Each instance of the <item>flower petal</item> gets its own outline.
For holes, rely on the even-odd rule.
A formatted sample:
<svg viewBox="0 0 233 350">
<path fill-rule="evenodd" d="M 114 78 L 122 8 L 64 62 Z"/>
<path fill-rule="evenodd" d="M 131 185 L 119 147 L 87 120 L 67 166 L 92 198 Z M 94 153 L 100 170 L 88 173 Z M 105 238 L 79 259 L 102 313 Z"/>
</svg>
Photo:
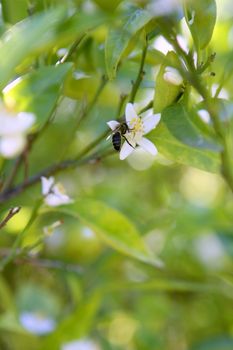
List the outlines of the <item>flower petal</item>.
<svg viewBox="0 0 233 350">
<path fill-rule="evenodd" d="M 34 114 L 30 113 L 22 112 L 18 114 L 12 114 L 8 112 L 6 112 L 2 114 L 0 114 L 0 135 L 4 136 L 7 135 L 12 135 L 25 133 L 33 124 L 35 120 L 35 118 Z M 0 111 L 0 113 L 4 112 Z"/>
<path fill-rule="evenodd" d="M 120 154 L 120 160 L 123 160 L 129 156 L 134 150 L 134 148 L 132 146 L 134 146 L 134 143 L 131 147 L 126 141 L 125 141 L 121 149 Z"/>
<path fill-rule="evenodd" d="M 45 196 L 49 193 L 51 189 L 54 184 L 54 178 L 52 177 L 47 178 L 42 176 L 41 178 L 42 186 L 42 192 L 43 196 Z"/>
<path fill-rule="evenodd" d="M 145 150 L 150 153 L 150 154 L 155 155 L 158 153 L 157 149 L 153 143 L 149 140 L 146 138 L 142 137 L 140 141 L 136 143 L 138 143 L 139 147 L 140 146 Z"/>
<path fill-rule="evenodd" d="M 68 195 L 62 194 L 57 195 L 59 194 L 50 193 L 52 194 L 48 194 L 45 198 L 45 203 L 48 205 L 53 207 L 58 206 L 64 204 L 68 204 L 73 202 L 73 201 Z"/>
<path fill-rule="evenodd" d="M 136 120 L 139 118 L 133 106 L 133 104 L 129 103 L 127 103 L 125 111 L 125 118 L 128 125 L 130 125 L 131 121 Z"/>
<path fill-rule="evenodd" d="M 112 130 L 114 131 L 120 124 L 118 121 L 113 120 L 108 122 L 107 123 L 107 124 L 111 129 Z"/>
<path fill-rule="evenodd" d="M 35 121 L 35 115 L 32 113 L 24 112 L 20 112 L 17 117 L 20 125 L 20 129 L 19 131 L 23 132 L 30 128 L 34 123 Z"/>
<path fill-rule="evenodd" d="M 22 135 L 14 135 L 10 136 L 6 136 L 1 138 L 0 141 L 0 155 L 1 153 L 3 157 L 8 158 L 12 158 L 20 154 L 23 150 L 25 146 L 26 142 L 26 140 L 24 136 Z"/>
<path fill-rule="evenodd" d="M 161 118 L 161 114 L 160 113 L 158 114 L 154 114 L 147 116 L 142 119 L 144 128 L 144 134 L 146 134 L 150 132 L 150 131 L 156 127 L 159 122 Z"/>
</svg>

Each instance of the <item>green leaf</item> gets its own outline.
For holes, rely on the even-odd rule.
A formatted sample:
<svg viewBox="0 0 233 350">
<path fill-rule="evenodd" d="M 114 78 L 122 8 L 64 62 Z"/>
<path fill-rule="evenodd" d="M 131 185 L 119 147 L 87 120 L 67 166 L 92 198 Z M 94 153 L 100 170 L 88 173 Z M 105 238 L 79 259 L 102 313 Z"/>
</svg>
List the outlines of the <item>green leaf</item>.
<svg viewBox="0 0 233 350">
<path fill-rule="evenodd" d="M 174 103 L 182 91 L 182 87 L 180 86 L 175 85 L 168 82 L 163 78 L 165 71 L 166 66 L 170 66 L 174 68 L 178 68 L 179 66 L 179 60 L 175 52 L 170 51 L 164 58 L 164 61 L 160 68 L 159 72 L 156 79 L 154 99 L 154 111 L 155 113 L 159 113 L 165 108 Z"/>
<path fill-rule="evenodd" d="M 62 208 L 56 209 L 57 210 L 77 218 L 84 222 L 88 226 L 92 228 L 105 243 L 120 252 L 144 262 L 157 266 L 162 264 L 156 258 L 152 256 L 146 247 L 143 240 L 134 225 L 121 213 L 102 202 L 90 199 L 77 200 L 73 205 L 67 205 Z"/>
<path fill-rule="evenodd" d="M 47 337 L 43 343 L 43 350 L 49 350 L 52 348 L 56 348 L 58 349 L 61 344 L 66 341 L 70 341 L 74 339 L 79 339 L 85 337 L 89 333 L 94 319 L 98 311 L 101 300 L 101 294 L 97 291 L 90 296 L 85 298 L 80 304 L 78 304 L 74 311 L 59 324 L 55 331 L 51 335 Z"/>
<path fill-rule="evenodd" d="M 172 135 L 180 141 L 185 144 L 192 147 L 209 150 L 216 152 L 220 152 L 221 148 L 217 143 L 212 140 L 201 134 L 201 131 L 190 121 L 189 115 L 193 111 L 188 111 L 185 106 L 180 103 L 169 107 L 165 109 L 162 113 L 162 119 L 165 124 Z"/>
<path fill-rule="evenodd" d="M 172 135 L 166 127 L 165 123 L 161 122 L 157 128 L 150 134 L 150 139 L 154 142 L 160 153 L 169 159 L 176 162 L 198 168 L 199 169 L 211 172 L 216 173 L 220 172 L 220 158 L 218 153 L 202 149 L 191 147 L 181 142 Z"/>
<path fill-rule="evenodd" d="M 65 82 L 64 89 L 64 94 L 68 97 L 74 99 L 81 100 L 85 99 L 88 104 L 92 99 L 93 99 L 100 84 L 101 77 L 96 75 L 88 76 L 84 76 L 79 78 L 75 78 L 75 73 L 71 72 L 73 73 L 69 74 Z M 98 104 L 106 106 L 113 106 L 117 107 L 119 99 L 120 94 L 120 90 L 113 82 L 109 82 L 104 88 L 104 89 L 101 93 L 98 98 Z"/>
<path fill-rule="evenodd" d="M 20 64 L 23 59 L 30 53 L 34 51 L 35 49 L 44 45 L 49 41 L 54 34 L 55 29 L 61 20 L 63 16 L 63 12 L 61 8 L 55 10 L 49 11 L 44 14 L 42 14 L 35 16 L 31 19 L 27 19 L 17 24 L 10 29 L 10 32 L 6 32 L 1 39 L 0 48 L 1 52 L 0 59 L 0 71 L 1 79 L 0 86 L 2 89 L 11 77 L 12 77 L 15 67 Z"/>
<path fill-rule="evenodd" d="M 9 106 L 14 107 L 19 111 L 25 111 L 35 113 L 39 124 L 43 123 L 50 115 L 59 96 L 65 78 L 72 65 L 69 63 L 61 64 L 57 66 L 43 67 L 36 70 L 30 73 L 10 84 L 7 87 L 4 91 L 4 97 L 5 101 Z"/>
<path fill-rule="evenodd" d="M 124 52 L 129 44 L 133 36 L 140 30 L 151 20 L 153 16 L 148 11 L 141 9 L 136 9 L 128 16 L 121 23 L 118 28 L 114 29 L 110 29 L 106 40 L 105 51 L 105 56 L 106 66 L 107 72 L 109 79 L 114 79 L 116 75 L 117 68 L 120 61 Z"/>
<path fill-rule="evenodd" d="M 201 48 L 201 49 L 205 48 L 211 39 L 213 32 L 216 20 L 217 13 L 216 4 L 215 0 L 188 0 L 184 2 L 184 6 L 185 18 L 190 30 L 197 49 Z"/>
<path fill-rule="evenodd" d="M 66 16 L 66 11 L 64 7 L 58 7 L 41 14 L 35 15 L 30 18 L 18 23 L 14 26 L 2 36 L 0 44 L 1 55 L 0 56 L 0 74 L 1 78 L 0 87 L 2 89 L 13 76 L 16 68 L 25 58 L 30 59 L 30 55 L 35 55 L 44 52 L 55 45 L 63 44 L 69 41 L 76 39 L 78 35 L 80 35 L 104 22 L 106 20 L 106 16 L 97 13 L 88 15 L 79 12 L 72 17 L 67 19 Z"/>
<path fill-rule="evenodd" d="M 165 58 L 165 55 L 161 52 L 160 51 L 153 48 L 149 48 L 147 52 L 145 60 L 146 64 L 148 64 L 154 66 L 159 65 L 164 62 Z M 139 63 L 141 62 L 141 57 L 142 55 L 141 50 L 140 50 L 131 55 L 130 56 L 130 61 L 133 61 Z"/>
<path fill-rule="evenodd" d="M 18 22 L 28 16 L 28 11 L 27 13 L 28 7 L 28 0 L 22 0 L 18 1 L 12 0 L 1 0 L 2 10 L 3 17 L 4 21 L 8 22 L 13 24 Z"/>
</svg>

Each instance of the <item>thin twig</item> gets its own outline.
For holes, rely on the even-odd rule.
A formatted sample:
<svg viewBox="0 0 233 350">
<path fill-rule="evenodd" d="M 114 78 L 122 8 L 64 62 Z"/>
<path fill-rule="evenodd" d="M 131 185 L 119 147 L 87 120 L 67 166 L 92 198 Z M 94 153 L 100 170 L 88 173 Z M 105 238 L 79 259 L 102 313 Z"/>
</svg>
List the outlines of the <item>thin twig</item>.
<svg viewBox="0 0 233 350">
<path fill-rule="evenodd" d="M 99 96 L 104 88 L 108 81 L 108 78 L 104 75 L 102 75 L 100 84 L 97 90 L 93 99 L 89 104 L 86 109 L 85 109 L 83 113 L 84 113 L 84 117 L 85 116 L 91 112 L 89 111 L 91 111 L 98 100 Z"/>
<path fill-rule="evenodd" d="M 44 169 L 40 172 L 30 177 L 27 181 L 16 186 L 8 190 L 0 195 L 0 203 L 1 203 L 11 198 L 15 197 L 29 187 L 39 182 L 42 176 L 47 177 L 58 173 L 65 170 L 74 168 L 82 165 L 99 161 L 108 156 L 114 152 L 107 152 L 103 154 L 95 153 L 85 158 L 79 159 L 73 158 L 75 159 L 68 159 L 63 161 L 59 163 L 56 163 Z M 97 140 L 102 140 L 104 135 L 107 135 L 107 132 L 106 132 L 94 142 L 92 144 L 93 147 L 98 144 Z M 91 149 L 89 146 L 88 149 L 85 149 L 85 154 L 89 152 Z"/>
<path fill-rule="evenodd" d="M 212 99 L 204 83 L 201 78 L 201 75 L 197 73 L 192 61 L 189 60 L 189 56 L 182 50 L 178 43 L 176 38 L 170 41 L 180 56 L 185 62 L 187 66 L 188 71 L 186 75 L 190 83 L 202 97 L 205 103 L 206 110 L 208 111 L 212 121 L 214 130 L 218 141 L 219 141 L 223 148 L 221 154 L 221 164 L 222 162 L 221 172 L 225 180 L 233 193 L 233 174 L 232 163 L 231 157 L 232 153 L 227 142 L 226 131 L 212 102 Z M 185 69 L 182 73 L 185 75 Z"/>
<path fill-rule="evenodd" d="M 64 155 L 69 148 L 69 147 L 73 140 L 73 136 L 74 136 L 76 131 L 80 125 L 83 120 L 89 115 L 99 98 L 99 97 L 105 86 L 108 81 L 108 79 L 104 76 L 102 76 L 101 79 L 100 83 L 94 96 L 90 103 L 85 107 L 83 108 L 79 114 L 75 127 L 74 126 L 73 131 L 71 134 L 69 138 L 70 141 L 66 144 L 66 146 L 61 155 L 61 158 L 59 159 L 62 159 Z M 85 150 L 84 154 L 88 153 Z M 80 158 L 80 155 L 78 155 L 77 158 Z"/>
<path fill-rule="evenodd" d="M 51 269 L 60 270 L 71 272 L 78 274 L 81 274 L 83 271 L 82 267 L 78 265 L 70 264 L 57 260 L 41 258 L 33 256 L 27 255 L 26 256 L 24 251 L 20 249 L 17 249 L 16 254 L 15 261 L 14 259 L 15 264 L 19 265 L 23 264 L 24 265 L 26 264 L 31 265 L 37 267 L 47 268 Z M 5 257 L 6 257 L 10 254 L 11 250 L 8 248 L 1 248 L 0 251 L 0 256 L 4 258 Z"/>
<path fill-rule="evenodd" d="M 83 271 L 83 269 L 79 266 L 72 264 L 68 264 L 58 260 L 42 259 L 40 258 L 22 257 L 16 260 L 17 265 L 18 264 L 26 264 L 38 267 L 42 267 L 48 269 L 52 269 L 65 271 L 75 273 L 80 275 Z"/>
<path fill-rule="evenodd" d="M 7 224 L 9 220 L 11 220 L 13 216 L 15 216 L 18 212 L 19 214 L 19 212 L 21 208 L 19 207 L 15 207 L 11 208 L 6 216 L 0 223 L 0 229 L 1 229 Z"/>
<path fill-rule="evenodd" d="M 104 131 L 97 139 L 96 139 L 92 142 L 83 150 L 82 150 L 80 154 L 75 158 L 77 161 L 82 158 L 87 154 L 94 148 L 103 140 L 104 140 L 109 133 L 109 130 Z"/>
<path fill-rule="evenodd" d="M 132 90 L 130 95 L 129 102 L 133 103 L 135 99 L 137 92 L 140 86 L 141 82 L 143 79 L 145 73 L 144 72 L 144 68 L 145 60 L 148 48 L 148 40 L 149 39 L 145 38 L 145 45 L 143 50 L 142 53 L 141 61 L 137 77 L 134 83 L 133 82 Z"/>
<path fill-rule="evenodd" d="M 120 97 L 118 106 L 116 114 L 116 120 L 120 119 L 120 116 L 122 112 L 122 108 L 124 104 L 126 99 L 127 99 L 128 95 L 124 94 L 121 94 Z"/>
<path fill-rule="evenodd" d="M 35 204 L 30 217 L 29 220 L 24 228 L 17 236 L 17 237 L 14 242 L 9 254 L 0 262 L 0 271 L 1 271 L 14 259 L 17 254 L 18 249 L 20 246 L 22 242 L 22 241 L 26 234 L 28 229 L 29 229 L 37 217 L 37 213 L 43 202 L 43 198 L 38 199 Z"/>
<path fill-rule="evenodd" d="M 86 38 L 87 34 L 86 33 L 84 34 L 75 41 L 71 46 L 69 50 L 57 63 L 57 64 L 61 64 L 66 62 L 74 53 L 78 48 L 85 38 Z"/>
</svg>

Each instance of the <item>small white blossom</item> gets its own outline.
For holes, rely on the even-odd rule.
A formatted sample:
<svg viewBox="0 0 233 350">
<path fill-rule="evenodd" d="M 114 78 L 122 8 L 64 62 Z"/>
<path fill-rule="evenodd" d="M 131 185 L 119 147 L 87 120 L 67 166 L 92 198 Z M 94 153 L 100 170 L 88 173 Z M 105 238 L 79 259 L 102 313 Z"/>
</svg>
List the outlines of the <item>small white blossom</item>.
<svg viewBox="0 0 233 350">
<path fill-rule="evenodd" d="M 176 85 L 178 86 L 182 84 L 183 80 L 183 79 L 178 70 L 172 67 L 168 66 L 165 69 L 165 71 L 163 77 L 164 80 L 174 85 Z"/>
<path fill-rule="evenodd" d="M 148 139 L 143 136 L 150 132 L 150 131 L 156 127 L 160 120 L 161 114 L 155 114 L 148 115 L 142 118 L 138 116 L 132 104 L 128 103 L 126 106 L 125 115 L 127 125 L 129 129 L 124 136 L 126 140 L 123 145 L 120 151 L 120 159 L 123 160 L 129 156 L 134 150 L 137 145 L 141 146 L 146 151 L 153 155 L 157 155 L 157 149 L 153 143 Z M 111 121 L 107 123 L 110 128 L 114 131 L 119 127 L 120 123 L 116 121 Z"/>
<path fill-rule="evenodd" d="M 47 179 L 46 177 L 41 177 L 42 187 L 42 193 L 44 197 L 45 203 L 50 206 L 59 206 L 59 205 L 72 203 L 73 201 L 66 193 L 65 189 L 61 183 L 55 183 L 53 176 Z"/>
<path fill-rule="evenodd" d="M 0 107 L 0 154 L 5 158 L 12 158 L 20 154 L 23 150 L 26 144 L 26 135 L 31 127 L 35 121 L 35 116 L 31 113 L 21 112 L 17 114 L 12 113 L 6 109 L 2 104 Z"/>
<path fill-rule="evenodd" d="M 35 334 L 42 335 L 52 332 L 55 328 L 56 325 L 54 320 L 46 315 L 43 314 L 38 312 L 29 312 L 25 311 L 20 314 L 19 318 L 20 322 L 25 329 L 31 333 Z"/>
</svg>

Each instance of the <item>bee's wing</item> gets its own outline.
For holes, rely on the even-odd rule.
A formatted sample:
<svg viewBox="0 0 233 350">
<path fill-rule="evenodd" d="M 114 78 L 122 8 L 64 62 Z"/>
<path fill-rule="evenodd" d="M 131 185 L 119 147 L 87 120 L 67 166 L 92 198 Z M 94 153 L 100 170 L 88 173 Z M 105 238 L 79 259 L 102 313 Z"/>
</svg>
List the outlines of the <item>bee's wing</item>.
<svg viewBox="0 0 233 350">
<path fill-rule="evenodd" d="M 106 140 L 109 140 L 112 136 L 112 132 L 111 134 L 107 136 Z"/>
<path fill-rule="evenodd" d="M 120 123 L 117 121 L 114 120 L 107 122 L 107 124 L 110 128 L 113 132 L 114 131 L 118 128 L 120 127 Z"/>
</svg>

